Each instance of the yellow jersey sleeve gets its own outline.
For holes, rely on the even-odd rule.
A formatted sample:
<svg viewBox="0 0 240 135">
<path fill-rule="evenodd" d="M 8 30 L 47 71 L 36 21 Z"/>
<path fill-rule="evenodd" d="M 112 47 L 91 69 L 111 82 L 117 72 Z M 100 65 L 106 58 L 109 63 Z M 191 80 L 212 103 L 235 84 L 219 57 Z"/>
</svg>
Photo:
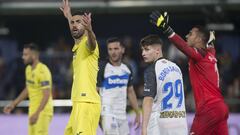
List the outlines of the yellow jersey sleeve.
<svg viewBox="0 0 240 135">
<path fill-rule="evenodd" d="M 39 85 L 41 90 L 48 89 L 50 89 L 52 84 L 51 80 L 52 80 L 51 74 L 49 69 L 44 65 L 40 70 L 39 73 L 38 78 L 39 76 Z"/>
<path fill-rule="evenodd" d="M 28 91 L 29 101 L 29 115 L 35 113 L 39 106 L 44 95 L 42 90 L 49 89 L 51 92 L 52 88 L 52 79 L 50 71 L 46 65 L 40 62 L 40 64 L 39 62 L 33 70 L 29 64 L 26 69 L 26 86 Z M 49 115 L 53 115 L 53 107 L 52 94 L 51 94 L 47 103 L 42 112 L 43 113 Z"/>
</svg>

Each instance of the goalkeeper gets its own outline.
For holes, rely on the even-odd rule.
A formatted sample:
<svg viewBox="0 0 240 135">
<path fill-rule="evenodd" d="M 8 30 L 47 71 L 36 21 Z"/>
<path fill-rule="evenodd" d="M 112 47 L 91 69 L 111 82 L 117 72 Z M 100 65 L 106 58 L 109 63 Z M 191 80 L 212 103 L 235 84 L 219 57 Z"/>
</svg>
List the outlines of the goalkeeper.
<svg viewBox="0 0 240 135">
<path fill-rule="evenodd" d="M 223 96 L 221 95 L 221 91 L 219 87 L 219 75 L 217 65 L 216 52 L 214 48 L 214 44 L 215 38 L 213 31 L 209 31 L 204 28 L 200 26 L 194 26 L 186 36 L 186 42 L 177 34 L 174 31 L 168 24 L 168 16 L 166 12 L 162 14 L 155 10 L 150 16 L 150 21 L 156 26 L 166 35 L 173 44 L 189 58 L 189 72 L 192 88 L 193 89 L 196 108 L 196 112 L 194 120 L 191 128 L 190 135 L 228 135 L 228 128 L 227 124 L 228 114 L 228 108 L 224 102 Z"/>
</svg>

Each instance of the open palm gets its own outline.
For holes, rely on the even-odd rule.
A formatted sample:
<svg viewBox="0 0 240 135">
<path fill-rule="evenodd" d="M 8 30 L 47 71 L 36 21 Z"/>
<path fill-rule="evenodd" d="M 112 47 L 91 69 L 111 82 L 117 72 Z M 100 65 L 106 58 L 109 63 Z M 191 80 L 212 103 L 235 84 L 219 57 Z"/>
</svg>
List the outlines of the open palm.
<svg viewBox="0 0 240 135">
<path fill-rule="evenodd" d="M 72 16 L 71 13 L 71 9 L 69 5 L 69 0 L 63 0 L 62 3 L 62 7 L 61 5 L 60 9 L 63 13 L 66 18 L 68 19 Z"/>
</svg>

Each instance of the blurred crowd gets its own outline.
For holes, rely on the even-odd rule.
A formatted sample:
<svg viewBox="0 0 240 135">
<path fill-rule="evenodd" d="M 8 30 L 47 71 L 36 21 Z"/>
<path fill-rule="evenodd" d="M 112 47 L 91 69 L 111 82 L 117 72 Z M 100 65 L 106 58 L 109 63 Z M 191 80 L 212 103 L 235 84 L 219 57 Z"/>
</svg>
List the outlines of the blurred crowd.
<svg viewBox="0 0 240 135">
<path fill-rule="evenodd" d="M 240 112 L 240 51 L 240 37 L 226 37 L 222 36 L 217 41 L 216 46 L 218 62 L 218 66 L 220 77 L 220 83 L 222 92 L 231 112 Z M 40 58 L 44 63 L 48 65 L 52 73 L 53 79 L 53 99 L 70 99 L 72 79 L 72 65 L 71 67 L 72 54 L 71 50 L 73 45 L 67 42 L 64 37 L 60 37 L 55 41 L 49 42 L 48 47 L 41 47 L 41 54 Z M 19 45 L 14 39 L 0 38 L 0 100 L 10 100 L 15 98 L 21 91 L 24 87 L 25 83 L 24 73 L 25 75 L 25 66 L 22 62 L 21 55 L 21 50 L 23 45 Z M 126 51 L 124 57 L 124 61 L 130 65 L 133 71 L 134 85 L 138 99 L 142 100 L 143 86 L 143 73 L 144 69 L 147 65 L 141 60 L 141 51 L 139 48 L 139 39 L 132 38 L 131 36 L 123 36 L 122 39 L 123 43 L 126 47 Z M 185 96 L 187 112 L 194 112 L 195 110 L 193 95 L 188 74 L 188 61 L 186 56 L 179 51 L 172 45 L 168 42 L 164 40 L 164 56 L 178 64 L 182 71 L 184 79 Z M 106 39 L 99 39 L 100 53 L 100 59 L 106 59 L 107 57 L 106 42 L 105 44 Z"/>
</svg>

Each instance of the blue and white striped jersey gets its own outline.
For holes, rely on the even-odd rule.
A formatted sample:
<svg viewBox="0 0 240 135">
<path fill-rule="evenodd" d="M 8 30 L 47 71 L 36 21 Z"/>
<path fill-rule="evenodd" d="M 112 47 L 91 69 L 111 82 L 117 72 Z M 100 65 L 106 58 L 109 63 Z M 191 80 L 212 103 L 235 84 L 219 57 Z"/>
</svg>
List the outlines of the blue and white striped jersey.
<svg viewBox="0 0 240 135">
<path fill-rule="evenodd" d="M 119 66 L 114 66 L 109 62 L 108 62 L 104 64 L 100 64 L 100 69 L 98 75 L 97 87 L 101 88 L 100 89 L 100 93 L 102 106 L 102 110 L 101 115 L 113 115 L 117 118 L 122 119 L 126 119 L 126 115 L 127 95 L 127 88 L 132 85 L 132 80 L 133 82 L 131 69 L 127 65 L 123 63 Z"/>
</svg>

